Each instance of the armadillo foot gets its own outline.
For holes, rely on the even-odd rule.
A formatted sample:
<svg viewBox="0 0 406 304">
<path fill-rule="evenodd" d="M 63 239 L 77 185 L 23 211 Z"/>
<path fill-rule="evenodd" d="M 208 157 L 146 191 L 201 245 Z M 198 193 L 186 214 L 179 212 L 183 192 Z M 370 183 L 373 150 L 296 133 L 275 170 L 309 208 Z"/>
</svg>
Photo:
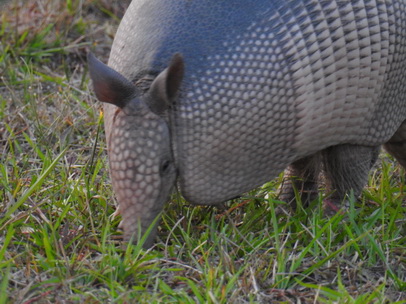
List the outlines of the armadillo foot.
<svg viewBox="0 0 406 304">
<path fill-rule="evenodd" d="M 344 203 L 341 202 L 341 200 L 329 199 L 324 199 L 323 201 L 323 205 L 324 215 L 329 216 L 333 216 L 338 213 L 342 214 L 343 216 L 348 210 L 348 201 L 344 201 Z"/>
<path fill-rule="evenodd" d="M 301 182 L 300 185 L 297 181 L 293 181 L 290 179 L 285 180 L 280 188 L 279 197 L 278 195 L 279 200 L 283 201 L 289 204 L 294 211 L 297 207 L 297 200 L 295 190 L 299 191 L 301 203 L 305 207 L 309 206 L 311 202 L 318 198 L 317 182 Z"/>
</svg>

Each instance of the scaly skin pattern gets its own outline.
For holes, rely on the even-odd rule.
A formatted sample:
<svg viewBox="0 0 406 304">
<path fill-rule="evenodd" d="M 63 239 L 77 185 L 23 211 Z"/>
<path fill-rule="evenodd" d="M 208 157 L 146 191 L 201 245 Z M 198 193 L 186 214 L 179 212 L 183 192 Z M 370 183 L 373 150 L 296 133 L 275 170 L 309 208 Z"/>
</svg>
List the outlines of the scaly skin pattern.
<svg viewBox="0 0 406 304">
<path fill-rule="evenodd" d="M 314 191 L 320 169 L 324 172 L 328 192 L 332 193 L 331 201 L 338 205 L 352 189 L 357 196 L 361 190 L 382 144 L 404 165 L 406 157 L 406 128 L 402 124 L 406 118 L 406 2 L 393 0 L 349 1 L 294 0 L 280 1 L 250 1 L 249 5 L 236 0 L 223 1 L 211 0 L 190 1 L 184 0 L 138 0 L 131 3 L 118 29 L 109 60 L 109 66 L 130 81 L 140 93 L 133 95 L 146 104 L 142 111 L 132 111 L 130 120 L 120 103 L 117 116 L 117 103 L 109 101 L 105 108 L 105 122 L 113 186 L 123 214 L 124 228 L 127 235 L 135 234 L 137 223 L 145 228 L 160 211 L 171 190 L 162 191 L 158 184 L 173 185 L 173 177 L 168 181 L 152 170 L 155 177 L 136 179 L 136 173 L 148 167 L 147 163 L 159 164 L 161 155 L 171 154 L 182 194 L 190 202 L 196 204 L 216 204 L 235 197 L 268 181 L 291 164 L 286 178 L 301 177 L 304 191 Z M 166 98 L 165 109 L 157 115 L 150 86 L 154 80 L 164 96 L 168 90 L 177 91 L 173 98 Z M 176 73 L 178 63 L 168 64 L 175 53 L 181 54 L 185 73 Z M 292 187 L 301 183 L 293 182 L 282 188 L 282 196 L 288 200 L 292 198 Z M 155 141 L 164 137 L 168 145 L 146 146 L 141 139 Z M 142 120 L 147 116 L 143 111 L 150 111 L 158 121 L 157 125 L 147 124 Z M 172 85 L 170 79 L 182 79 L 180 87 Z M 315 163 L 313 167 L 303 166 L 303 159 Z M 140 156 L 136 149 L 147 149 Z M 169 66 L 176 72 L 165 73 Z"/>
</svg>

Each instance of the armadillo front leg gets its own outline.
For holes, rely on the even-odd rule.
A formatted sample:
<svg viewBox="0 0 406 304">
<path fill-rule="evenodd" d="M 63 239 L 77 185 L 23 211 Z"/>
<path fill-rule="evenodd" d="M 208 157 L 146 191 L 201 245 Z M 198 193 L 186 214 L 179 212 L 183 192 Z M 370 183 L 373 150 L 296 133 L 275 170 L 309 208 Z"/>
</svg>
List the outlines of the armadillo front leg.
<svg viewBox="0 0 406 304">
<path fill-rule="evenodd" d="M 326 214 L 335 214 L 341 207 L 343 202 L 352 190 L 356 198 L 360 195 L 362 189 L 367 182 L 368 173 L 369 171 L 376 161 L 379 155 L 380 147 L 372 147 L 353 145 L 340 145 L 327 148 L 322 152 L 324 169 L 325 173 L 327 193 L 331 193 L 331 197 L 324 201 L 324 206 Z"/>
<path fill-rule="evenodd" d="M 399 163 L 405 168 L 406 168 L 406 122 L 403 122 L 396 132 L 392 137 L 384 146 L 387 151 L 396 158 Z"/>
<path fill-rule="evenodd" d="M 318 182 L 318 177 L 320 169 L 320 154 L 318 153 L 311 156 L 306 157 L 294 162 L 286 169 L 282 186 L 280 192 L 279 199 L 288 203 L 294 210 L 297 205 L 295 191 L 300 194 L 302 204 L 306 206 L 312 201 L 317 198 Z"/>
</svg>

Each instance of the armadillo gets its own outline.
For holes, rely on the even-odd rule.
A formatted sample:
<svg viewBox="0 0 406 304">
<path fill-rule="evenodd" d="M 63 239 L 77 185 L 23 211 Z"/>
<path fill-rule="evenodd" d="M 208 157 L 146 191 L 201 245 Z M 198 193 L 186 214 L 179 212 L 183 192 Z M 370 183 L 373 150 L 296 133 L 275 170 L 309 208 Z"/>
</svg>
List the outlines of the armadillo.
<svg viewBox="0 0 406 304">
<path fill-rule="evenodd" d="M 186 200 L 193 204 L 214 205 L 236 197 L 267 182 L 286 169 L 286 180 L 292 180 L 281 187 L 281 198 L 288 201 L 295 198 L 295 187 L 304 193 L 315 193 L 322 174 L 328 196 L 326 205 L 339 209 L 349 193 L 359 195 L 367 180 L 367 175 L 377 158 L 382 144 L 405 167 L 406 159 L 406 2 L 402 0 L 259 0 L 251 1 L 229 0 L 133 0 L 126 12 L 115 37 L 107 66 L 92 55 L 88 56 L 90 73 L 97 98 L 104 103 L 105 127 L 112 183 L 121 213 L 125 240 L 144 233 L 161 211 L 176 185 Z M 156 224 L 145 243 L 146 248 L 154 243 Z"/>
</svg>

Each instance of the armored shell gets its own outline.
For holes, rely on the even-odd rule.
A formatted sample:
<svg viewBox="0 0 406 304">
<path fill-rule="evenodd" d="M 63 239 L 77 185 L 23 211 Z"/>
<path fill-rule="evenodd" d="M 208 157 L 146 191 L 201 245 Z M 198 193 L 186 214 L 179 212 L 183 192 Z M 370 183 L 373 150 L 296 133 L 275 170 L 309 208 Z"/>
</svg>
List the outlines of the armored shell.
<svg viewBox="0 0 406 304">
<path fill-rule="evenodd" d="M 189 202 L 197 204 L 214 204 L 233 198 L 270 180 L 290 164 L 335 146 L 370 147 L 374 149 L 389 141 L 406 119 L 406 2 L 393 0 L 335 1 L 307 0 L 271 1 L 165 0 L 138 0 L 132 2 L 119 27 L 110 56 L 108 65 L 135 86 L 135 97 L 148 100 L 140 111 L 148 112 L 140 118 L 130 119 L 126 110 L 117 112 L 117 103 L 105 105 L 105 122 L 113 180 L 117 180 L 115 188 L 116 193 L 127 192 L 127 206 L 131 205 L 130 197 L 134 196 L 134 206 L 138 206 L 142 189 L 161 193 L 159 182 L 152 182 L 152 178 L 137 181 L 132 173 L 154 162 L 152 173 L 159 171 L 159 165 L 154 163 L 155 154 L 139 158 L 135 152 L 151 141 L 151 145 L 167 140 L 176 170 L 181 192 Z M 174 53 L 182 54 L 182 72 L 165 73 L 174 79 L 179 78 L 172 98 L 168 98 L 168 107 L 163 115 L 155 112 L 149 98 L 143 97 L 156 77 L 165 72 Z M 143 125 L 144 129 L 164 128 L 160 136 L 137 133 L 136 128 Z M 157 114 L 164 120 L 152 127 L 144 117 Z M 120 145 L 122 136 L 133 137 L 134 146 Z M 165 198 L 160 197 L 160 201 L 154 208 L 159 211 Z M 406 139 L 400 129 L 398 133 L 402 145 Z M 122 164 L 122 159 L 130 159 L 128 166 Z M 116 132 L 117 124 L 126 130 Z M 171 64 L 174 71 L 181 64 Z"/>
</svg>

